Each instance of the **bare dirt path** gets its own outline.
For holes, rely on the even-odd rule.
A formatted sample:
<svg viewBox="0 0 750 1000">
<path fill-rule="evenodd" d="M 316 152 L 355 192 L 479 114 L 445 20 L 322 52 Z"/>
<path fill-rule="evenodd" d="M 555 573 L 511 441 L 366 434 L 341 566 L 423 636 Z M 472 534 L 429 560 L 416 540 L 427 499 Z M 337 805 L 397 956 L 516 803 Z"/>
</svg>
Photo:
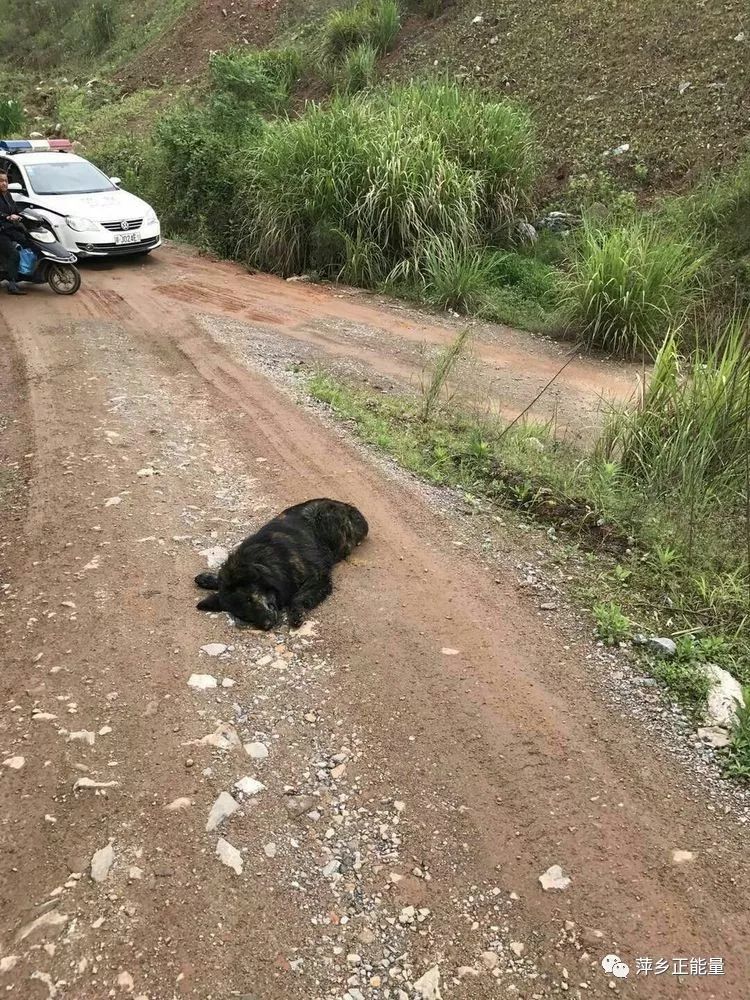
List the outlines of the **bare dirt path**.
<svg viewBox="0 0 750 1000">
<path fill-rule="evenodd" d="M 200 257 L 186 249 L 171 247 L 146 267 L 122 266 L 86 271 L 97 300 L 94 309 L 132 309 L 134 317 L 143 313 L 146 325 L 154 312 L 168 311 L 173 316 L 201 313 L 249 322 L 257 334 L 282 335 L 304 358 L 311 354 L 330 363 L 348 364 L 405 383 L 417 384 L 425 366 L 425 357 L 449 344 L 466 323 L 460 320 L 426 314 L 365 293 L 281 280 L 267 275 L 249 275 L 236 265 Z M 479 324 L 474 335 L 472 379 L 478 404 L 512 417 L 525 408 L 562 367 L 570 356 L 570 346 L 518 333 L 510 328 Z M 528 418 L 554 422 L 576 439 L 598 428 L 609 404 L 631 398 L 640 372 L 637 366 L 575 357 L 531 411 Z"/>
<path fill-rule="evenodd" d="M 750 974 L 744 832 L 667 753 L 648 745 L 638 723 L 613 714 L 590 676 L 589 650 L 540 625 L 509 576 L 495 579 L 456 546 L 450 523 L 427 507 L 419 490 L 397 482 L 211 336 L 198 314 L 228 311 L 260 336 L 267 324 L 296 343 L 315 335 L 345 351 L 347 322 L 409 339 L 409 320 L 349 297 L 259 278 L 172 251 L 147 265 L 84 273 L 84 291 L 70 301 L 41 293 L 3 302 L 2 493 L 11 510 L 2 523 L 2 711 L 0 715 L 0 984 L 17 997 L 95 1000 L 111 996 L 326 1000 L 585 996 L 745 998 Z M 196 612 L 192 577 L 213 547 L 232 544 L 282 506 L 316 495 L 332 495 L 357 503 L 369 518 L 372 536 L 337 576 L 335 593 L 300 634 L 258 635 Z M 571 399 L 621 375 L 586 362 L 565 383 Z M 524 339 L 516 335 L 512 347 L 487 340 L 481 351 L 510 379 Z M 723 957 L 724 974 L 673 976 L 672 961 Z M 524 379 L 539 380 L 555 361 L 537 346 L 524 357 Z M 618 952 L 633 968 L 627 980 L 609 979 L 598 963 L 607 952 Z M 566 890 L 543 892 L 537 876 L 556 863 L 573 879 Z M 221 793 L 232 793 L 238 810 L 207 832 L 209 813 Z M 635 976 L 636 956 L 668 959 L 668 973 Z M 449 325 L 424 323 L 418 336 L 447 341 Z M 186 293 L 188 273 L 206 290 L 199 304 Z M 216 678 L 216 688 L 189 688 L 192 673 Z M 691 859 L 674 863 L 674 850 L 691 851 Z"/>
</svg>

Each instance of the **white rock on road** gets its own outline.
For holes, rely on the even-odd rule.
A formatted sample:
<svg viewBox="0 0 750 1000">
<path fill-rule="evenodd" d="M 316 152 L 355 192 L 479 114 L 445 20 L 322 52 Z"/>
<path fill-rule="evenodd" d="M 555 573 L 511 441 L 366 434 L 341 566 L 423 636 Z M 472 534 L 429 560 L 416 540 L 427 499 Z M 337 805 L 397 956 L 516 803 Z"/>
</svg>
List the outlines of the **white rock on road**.
<svg viewBox="0 0 750 1000">
<path fill-rule="evenodd" d="M 244 745 L 245 752 L 254 760 L 263 760 L 267 758 L 269 753 L 267 746 L 261 742 L 251 742 Z"/>
<path fill-rule="evenodd" d="M 414 984 L 414 988 L 423 1000 L 442 1000 L 442 995 L 440 989 L 440 972 L 438 966 L 433 966 L 418 980 Z"/>
<path fill-rule="evenodd" d="M 211 657 L 216 657 L 226 652 L 228 648 L 227 644 L 219 643 L 209 643 L 201 647 L 201 651 Z"/>
<path fill-rule="evenodd" d="M 189 741 L 183 745 L 208 745 L 223 750 L 228 750 L 235 746 L 239 746 L 241 742 L 239 736 L 235 727 L 228 723 L 221 723 L 214 732 L 207 735 L 199 739 Z"/>
<path fill-rule="evenodd" d="M 75 791 L 79 789 L 92 789 L 96 790 L 114 788 L 119 786 L 119 782 L 115 780 L 105 781 L 100 781 L 86 777 L 78 778 L 74 784 L 73 789 Z"/>
<path fill-rule="evenodd" d="M 699 727 L 697 733 L 699 739 L 708 745 L 716 749 L 720 749 L 729 745 L 731 741 L 730 732 L 725 728 L 719 726 Z"/>
<path fill-rule="evenodd" d="M 187 797 L 178 797 L 166 805 L 165 808 L 168 811 L 180 811 L 191 807 L 192 803 L 191 799 Z"/>
<path fill-rule="evenodd" d="M 19 770 L 25 766 L 25 758 L 22 756 L 13 756 L 3 760 L 3 766 L 13 770 Z"/>
<path fill-rule="evenodd" d="M 188 680 L 188 686 L 197 690 L 203 690 L 212 689 L 217 687 L 217 679 L 211 675 L 205 674 L 197 674 L 193 673 Z"/>
<path fill-rule="evenodd" d="M 544 891 L 557 890 L 565 890 L 571 885 L 571 879 L 565 875 L 562 869 L 559 865 L 553 865 L 541 875 L 538 879 Z"/>
<path fill-rule="evenodd" d="M 233 787 L 247 796 L 253 796 L 265 789 L 265 785 L 250 776 L 245 776 L 236 782 Z"/>
<path fill-rule="evenodd" d="M 227 792 L 221 792 L 215 801 L 210 811 L 206 826 L 206 831 L 210 832 L 214 830 L 223 822 L 237 811 L 240 807 L 236 800 Z"/>
<path fill-rule="evenodd" d="M 132 975 L 124 970 L 118 975 L 117 984 L 121 989 L 129 993 L 132 993 L 134 989 L 134 981 Z"/>
<path fill-rule="evenodd" d="M 237 875 L 242 874 L 243 868 L 243 864 L 240 852 L 224 839 L 220 838 L 217 843 L 216 850 L 216 854 L 223 864 L 233 869 Z"/>
<path fill-rule="evenodd" d="M 21 928 L 15 938 L 16 944 L 26 940 L 32 942 L 46 938 L 58 936 L 68 921 L 68 915 L 53 909 L 44 913 L 33 921 Z"/>
<path fill-rule="evenodd" d="M 681 849 L 674 849 L 672 852 L 672 860 L 674 864 L 682 864 L 694 860 L 695 856 L 694 852 Z"/>
<path fill-rule="evenodd" d="M 91 860 L 90 872 L 92 880 L 98 883 L 105 881 L 115 860 L 115 855 L 111 841 L 104 847 L 95 852 Z"/>
</svg>

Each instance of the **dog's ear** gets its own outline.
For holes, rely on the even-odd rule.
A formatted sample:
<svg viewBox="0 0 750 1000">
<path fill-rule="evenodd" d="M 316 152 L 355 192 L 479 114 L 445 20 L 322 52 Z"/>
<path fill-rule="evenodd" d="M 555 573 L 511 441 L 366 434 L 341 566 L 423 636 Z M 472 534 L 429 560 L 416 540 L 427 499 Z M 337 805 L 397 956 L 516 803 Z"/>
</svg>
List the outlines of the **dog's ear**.
<svg viewBox="0 0 750 1000">
<path fill-rule="evenodd" d="M 222 610 L 218 593 L 213 592 L 199 602 L 196 606 L 198 610 L 207 611 L 220 611 Z"/>
</svg>

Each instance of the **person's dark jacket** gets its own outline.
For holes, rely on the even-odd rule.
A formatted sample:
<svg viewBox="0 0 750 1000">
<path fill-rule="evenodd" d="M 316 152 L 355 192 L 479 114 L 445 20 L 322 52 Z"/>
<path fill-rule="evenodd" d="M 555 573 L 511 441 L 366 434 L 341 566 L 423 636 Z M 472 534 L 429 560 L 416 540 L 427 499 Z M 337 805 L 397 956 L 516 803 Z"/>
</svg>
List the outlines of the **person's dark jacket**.
<svg viewBox="0 0 750 1000">
<path fill-rule="evenodd" d="M 24 230 L 18 223 L 10 221 L 10 216 L 21 214 L 23 207 L 16 203 L 10 191 L 4 193 L 0 193 L 0 232 L 7 236 L 13 237 L 17 240 L 25 236 Z"/>
</svg>

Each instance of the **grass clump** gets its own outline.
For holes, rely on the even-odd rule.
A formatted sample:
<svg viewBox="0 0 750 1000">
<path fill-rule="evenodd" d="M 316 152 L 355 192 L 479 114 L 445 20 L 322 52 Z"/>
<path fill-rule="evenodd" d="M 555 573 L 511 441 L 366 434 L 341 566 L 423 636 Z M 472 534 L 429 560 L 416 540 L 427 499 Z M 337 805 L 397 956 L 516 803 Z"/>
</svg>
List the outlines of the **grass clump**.
<svg viewBox="0 0 750 1000">
<path fill-rule="evenodd" d="M 377 58 L 377 50 L 370 42 L 363 42 L 347 52 L 336 74 L 337 86 L 345 94 L 354 94 L 371 86 L 375 78 Z"/>
<path fill-rule="evenodd" d="M 364 0 L 349 7 L 332 11 L 326 20 L 323 30 L 322 49 L 323 57 L 333 63 L 342 61 L 353 50 L 364 44 L 370 45 L 378 54 L 384 54 L 390 51 L 400 28 L 400 14 L 397 0 Z"/>
<path fill-rule="evenodd" d="M 459 361 L 467 349 L 470 338 L 470 330 L 468 327 L 461 331 L 449 346 L 440 353 L 437 360 L 430 378 L 423 388 L 423 403 L 421 409 L 421 419 L 425 421 L 429 420 L 438 404 L 450 378 L 454 372 Z"/>
<path fill-rule="evenodd" d="M 22 106 L 17 102 L 11 99 L 6 100 L 0 100 L 0 138 L 7 138 L 18 134 L 22 129 L 25 118 Z"/>
<path fill-rule="evenodd" d="M 184 102 L 158 121 L 153 134 L 153 148 L 149 168 L 153 199 L 159 207 L 165 229 L 176 235 L 183 235 L 217 252 L 232 256 L 236 246 L 233 206 L 236 179 L 242 168 L 243 145 L 257 143 L 265 124 L 254 107 L 223 101 L 220 96 L 206 108 L 198 109 Z"/>
<path fill-rule="evenodd" d="M 732 169 L 727 170 L 717 177 L 711 177 L 700 184 L 689 194 L 666 202 L 661 209 L 662 222 L 669 231 L 690 233 L 693 240 L 710 254 L 705 282 L 708 305 L 711 312 L 722 315 L 729 311 L 742 311 L 750 309 L 750 153 Z"/>
<path fill-rule="evenodd" d="M 429 243 L 423 251 L 420 263 L 424 277 L 423 296 L 430 303 L 442 309 L 450 309 L 465 313 L 475 312 L 481 308 L 488 296 L 492 274 L 492 257 L 482 250 L 462 246 L 452 239 L 435 239 Z"/>
<path fill-rule="evenodd" d="M 680 324 L 698 297 L 697 276 L 703 262 L 688 244 L 662 235 L 653 223 L 640 218 L 604 231 L 589 220 L 584 222 L 565 297 L 568 306 L 570 322 L 587 346 L 601 349 L 618 356 L 629 358 L 655 355 L 669 330 Z"/>
<path fill-rule="evenodd" d="M 98 55 L 109 47 L 114 41 L 116 34 L 115 12 L 112 0 L 93 0 L 86 14 L 87 22 L 87 31 L 90 50 L 93 55 Z"/>
<path fill-rule="evenodd" d="M 750 443 L 748 428 L 750 393 L 750 354 L 747 349 L 748 322 L 737 319 L 729 324 L 715 343 L 706 347 L 698 347 L 688 359 L 681 356 L 675 334 L 668 336 L 657 356 L 652 374 L 639 405 L 632 410 L 615 414 L 602 440 L 607 455 L 617 455 L 624 468 L 647 488 L 679 497 L 690 503 L 722 500 L 734 508 L 744 495 L 747 454 Z"/>
<path fill-rule="evenodd" d="M 239 104 L 253 107 L 262 112 L 279 112 L 286 104 L 301 70 L 302 58 L 299 52 L 293 48 L 258 50 L 237 49 L 213 54 L 209 63 L 212 88 L 215 94 L 222 94 L 225 100 L 230 98 Z"/>
</svg>

